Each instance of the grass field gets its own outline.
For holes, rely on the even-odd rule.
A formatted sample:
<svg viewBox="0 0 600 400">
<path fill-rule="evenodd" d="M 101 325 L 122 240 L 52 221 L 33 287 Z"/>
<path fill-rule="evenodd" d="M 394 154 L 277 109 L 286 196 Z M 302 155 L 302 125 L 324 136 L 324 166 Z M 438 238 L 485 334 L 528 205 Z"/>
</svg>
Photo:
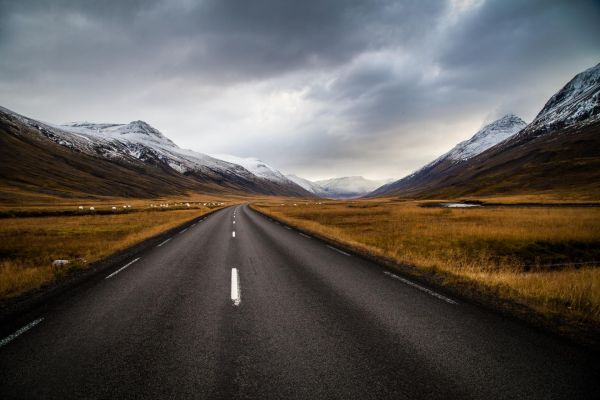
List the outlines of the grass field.
<svg viewBox="0 0 600 400">
<path fill-rule="evenodd" d="M 600 264 L 592 262 L 600 260 L 600 208 L 487 208 L 457 209 L 420 207 L 417 203 L 388 200 L 313 203 L 282 203 L 264 202 L 254 204 L 258 209 L 290 224 L 322 236 L 328 237 L 360 250 L 442 275 L 447 283 L 460 282 L 477 286 L 480 290 L 523 303 L 547 316 L 560 316 L 571 320 L 600 326 Z"/>
<path fill-rule="evenodd" d="M 195 208 L 161 211 L 142 210 L 131 212 L 118 212 L 106 215 L 54 216 L 26 218 L 0 218 L 0 300 L 16 296 L 48 284 L 63 276 L 74 268 L 84 268 L 92 262 L 193 219 L 210 211 L 209 207 L 199 206 Z M 67 267 L 52 267 L 52 260 L 67 259 L 72 261 Z"/>
</svg>

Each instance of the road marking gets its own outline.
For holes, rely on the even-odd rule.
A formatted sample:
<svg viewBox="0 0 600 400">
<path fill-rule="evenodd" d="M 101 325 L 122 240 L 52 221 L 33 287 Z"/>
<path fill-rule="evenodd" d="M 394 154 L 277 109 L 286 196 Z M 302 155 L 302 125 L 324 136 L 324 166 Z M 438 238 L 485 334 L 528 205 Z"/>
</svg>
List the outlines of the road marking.
<svg viewBox="0 0 600 400">
<path fill-rule="evenodd" d="M 4 346 L 19 336 L 32 328 L 44 320 L 44 318 L 40 318 L 35 320 L 23 327 L 18 330 L 14 333 L 8 336 L 1 340 L 0 341 L 0 347 Z"/>
<path fill-rule="evenodd" d="M 339 249 L 335 247 L 328 245 L 327 246 L 327 247 L 346 256 L 351 256 L 350 254 Z"/>
<path fill-rule="evenodd" d="M 178 233 L 180 234 L 185 233 L 188 229 L 189 228 L 187 228 L 183 229 L 183 230 Z"/>
<path fill-rule="evenodd" d="M 301 232 L 299 234 L 304 237 L 310 239 L 311 239 L 311 236 L 305 234 Z"/>
<path fill-rule="evenodd" d="M 171 238 L 167 239 L 159 244 L 158 246 L 157 244 L 157 247 L 161 247 L 162 246 L 171 240 Z"/>
<path fill-rule="evenodd" d="M 234 224 L 237 222 L 234 220 L 233 223 Z"/>
<path fill-rule="evenodd" d="M 105 279 L 108 279 L 112 277 L 128 267 L 138 261 L 141 258 L 136 258 L 127 264 L 116 271 L 108 275 Z"/>
<path fill-rule="evenodd" d="M 457 302 L 451 299 L 424 287 L 413 282 L 398 276 L 388 271 L 384 271 L 385 274 L 404 283 L 424 292 L 429 294 L 435 297 L 451 304 L 458 304 Z"/>
<path fill-rule="evenodd" d="M 198 223 L 195 223 L 190 226 L 192 227 L 196 226 L 196 224 Z"/>
<path fill-rule="evenodd" d="M 232 237 L 235 238 L 236 236 L 235 231 L 232 232 Z"/>
<path fill-rule="evenodd" d="M 286 229 L 291 230 L 292 228 L 288 226 L 285 226 Z"/>
<path fill-rule="evenodd" d="M 241 302 L 241 293 L 239 283 L 238 271 L 236 268 L 232 268 L 231 283 L 231 299 L 233 302 L 233 306 L 238 306 Z"/>
</svg>

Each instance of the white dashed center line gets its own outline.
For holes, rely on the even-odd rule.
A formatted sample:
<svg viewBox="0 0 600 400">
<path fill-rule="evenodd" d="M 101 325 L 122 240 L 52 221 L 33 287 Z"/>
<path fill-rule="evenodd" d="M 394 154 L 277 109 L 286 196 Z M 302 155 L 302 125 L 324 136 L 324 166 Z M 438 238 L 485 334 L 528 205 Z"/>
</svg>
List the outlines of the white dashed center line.
<svg viewBox="0 0 600 400">
<path fill-rule="evenodd" d="M 384 271 L 385 274 L 406 284 L 424 292 L 444 301 L 451 304 L 458 304 L 457 302 L 449 298 L 424 287 L 413 282 L 398 276 L 388 271 Z"/>
<path fill-rule="evenodd" d="M 236 268 L 232 268 L 231 283 L 231 299 L 233 302 L 233 306 L 238 306 L 241 302 L 241 293 L 240 289 L 238 271 Z"/>
<path fill-rule="evenodd" d="M 232 237 L 235 238 L 236 236 L 236 234 L 234 230 L 232 233 Z"/>
<path fill-rule="evenodd" d="M 1 340 L 0 341 L 0 347 L 2 347 L 10 342 L 19 336 L 32 328 L 38 324 L 43 321 L 44 318 L 40 318 L 35 320 L 23 327 L 18 330 L 14 333 L 8 336 Z"/>
</svg>

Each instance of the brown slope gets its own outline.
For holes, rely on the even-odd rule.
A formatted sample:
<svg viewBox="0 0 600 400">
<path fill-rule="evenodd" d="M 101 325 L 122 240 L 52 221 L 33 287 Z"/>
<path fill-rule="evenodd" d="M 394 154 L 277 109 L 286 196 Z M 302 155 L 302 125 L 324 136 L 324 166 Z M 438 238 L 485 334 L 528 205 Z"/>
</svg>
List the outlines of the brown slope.
<svg viewBox="0 0 600 400">
<path fill-rule="evenodd" d="M 276 183 L 256 176 L 243 168 L 232 164 L 230 168 L 213 168 L 207 165 L 183 175 L 174 169 L 151 148 L 143 148 L 144 157 L 136 158 L 129 156 L 127 151 L 121 152 L 121 143 L 106 150 L 102 144 L 95 147 L 95 152 L 83 151 L 65 141 L 53 133 L 56 128 L 20 115 L 0 107 L 0 122 L 3 128 L 0 132 L 12 134 L 13 138 L 5 137 L 0 168 L 4 171 L 2 175 L 6 188 L 5 193 L 23 190 L 31 192 L 73 196 L 78 191 L 78 196 L 90 194 L 99 195 L 138 197 L 153 197 L 158 195 L 179 194 L 190 191 L 221 194 L 225 193 L 309 197 L 313 195 L 294 183 L 284 184 Z M 121 157 L 106 157 L 104 153 L 115 153 L 121 153 Z M 28 162 L 33 158 L 40 158 L 40 163 Z M 87 179 L 90 172 L 93 179 Z M 55 164 L 58 159 L 60 165 Z"/>
<path fill-rule="evenodd" d="M 153 197 L 171 194 L 181 194 L 191 190 L 207 189 L 213 191 L 217 188 L 204 187 L 188 178 L 177 176 L 161 169 L 134 162 L 122 164 L 90 156 L 56 144 L 42 137 L 32 129 L 5 116 L 0 116 L 0 183 L 3 189 L 7 189 L 50 194 L 61 196 L 79 196 L 84 195 L 138 197 Z"/>
<path fill-rule="evenodd" d="M 220 194 L 229 193 L 233 194 L 300 195 L 305 194 L 303 189 L 289 188 L 258 178 L 254 180 L 244 179 L 234 175 L 228 176 L 220 171 L 183 175 L 162 163 L 145 163 L 134 158 L 115 160 L 92 156 L 60 145 L 50 140 L 33 128 L 7 113 L 0 113 L 0 200 L 14 200 L 25 193 L 50 195 L 64 197 L 111 196 L 143 198 L 198 192 Z"/>
<path fill-rule="evenodd" d="M 492 196 L 538 194 L 557 194 L 595 200 L 600 199 L 600 122 L 581 127 L 564 128 L 548 134 L 511 142 L 509 146 L 496 146 L 466 162 L 445 169 L 443 176 L 436 180 L 418 186 L 397 190 L 387 194 L 421 198 L 448 198 L 470 196 Z"/>
<path fill-rule="evenodd" d="M 200 171 L 193 171 L 182 175 L 173 169 L 165 162 L 156 157 L 147 157 L 143 160 L 124 155 L 120 158 L 105 158 L 100 151 L 98 155 L 83 152 L 63 145 L 50 137 L 41 129 L 36 129 L 36 124 L 27 123 L 28 119 L 0 108 L 0 200 L 15 197 L 15 193 L 46 194 L 63 197 L 108 196 L 133 197 L 153 197 L 167 195 L 183 194 L 189 192 L 274 195 L 281 196 L 312 197 L 313 195 L 295 184 L 285 185 L 257 177 L 240 167 L 243 173 L 238 174 L 233 170 L 204 168 Z"/>
</svg>

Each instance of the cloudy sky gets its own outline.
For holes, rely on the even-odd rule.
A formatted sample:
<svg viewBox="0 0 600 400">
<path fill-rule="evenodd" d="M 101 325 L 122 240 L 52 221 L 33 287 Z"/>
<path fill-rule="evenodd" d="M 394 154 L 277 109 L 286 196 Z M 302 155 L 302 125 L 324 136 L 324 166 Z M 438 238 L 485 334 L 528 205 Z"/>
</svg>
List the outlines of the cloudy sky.
<svg viewBox="0 0 600 400">
<path fill-rule="evenodd" d="M 600 62 L 600 1 L 584 0 L 454 0 L 374 1 L 352 0 L 131 0 L 99 1 L 72 0 L 0 0 L 0 105 L 31 117 L 54 123 L 71 121 L 120 122 L 143 119 L 184 147 L 207 153 L 258 157 L 284 171 L 315 179 L 357 174 L 376 179 L 402 177 L 472 135 L 483 124 L 511 111 L 529 122 L 541 108 L 546 100 L 575 74 Z"/>
</svg>

